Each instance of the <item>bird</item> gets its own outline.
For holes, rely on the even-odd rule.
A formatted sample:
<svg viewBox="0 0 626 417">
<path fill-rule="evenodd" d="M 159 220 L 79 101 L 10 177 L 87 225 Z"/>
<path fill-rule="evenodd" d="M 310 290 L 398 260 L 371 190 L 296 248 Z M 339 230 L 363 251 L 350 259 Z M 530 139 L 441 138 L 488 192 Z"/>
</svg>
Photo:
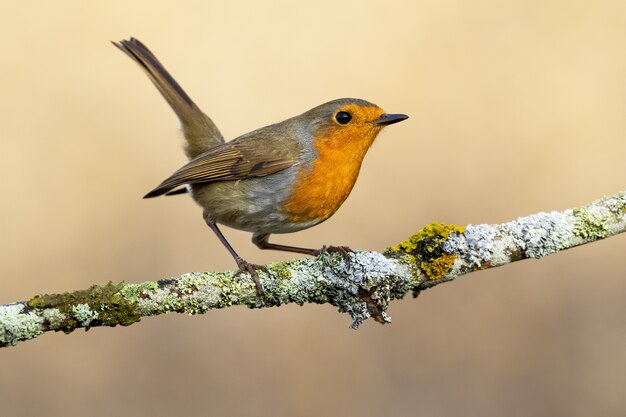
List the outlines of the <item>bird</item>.
<svg viewBox="0 0 626 417">
<path fill-rule="evenodd" d="M 249 272 L 259 295 L 264 292 L 257 270 L 265 267 L 245 261 L 233 248 L 223 235 L 217 224 L 252 233 L 252 241 L 259 249 L 270 249 L 317 256 L 324 252 L 337 252 L 345 255 L 352 250 L 346 246 L 323 246 L 320 250 L 270 243 L 270 235 L 296 232 L 319 224 L 331 217 L 348 197 L 357 179 L 364 157 L 383 127 L 408 119 L 406 114 L 389 114 L 373 103 L 358 98 L 340 98 L 321 104 L 299 115 L 245 134 L 226 142 L 216 125 L 191 99 L 150 50 L 136 38 L 112 43 L 140 66 L 179 118 L 186 142 L 183 148 L 189 161 L 146 194 L 144 198 L 188 193 L 203 210 L 203 219 L 232 256 L 238 267 L 237 274 Z"/>
</svg>

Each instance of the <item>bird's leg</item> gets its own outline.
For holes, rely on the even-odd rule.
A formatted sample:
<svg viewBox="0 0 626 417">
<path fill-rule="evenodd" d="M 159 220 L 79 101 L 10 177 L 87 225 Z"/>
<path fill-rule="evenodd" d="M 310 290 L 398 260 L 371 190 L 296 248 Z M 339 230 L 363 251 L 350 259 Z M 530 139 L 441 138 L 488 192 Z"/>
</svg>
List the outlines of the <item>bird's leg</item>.
<svg viewBox="0 0 626 417">
<path fill-rule="evenodd" d="M 246 261 L 238 255 L 226 239 L 213 220 L 211 220 L 205 210 L 205 212 L 203 216 L 207 224 L 216 235 L 220 241 L 227 249 L 233 257 L 238 266 L 239 270 L 234 274 L 236 276 L 244 272 L 249 273 L 255 283 L 256 289 L 258 295 L 264 295 L 264 290 L 261 283 L 256 269 L 262 269 L 266 270 L 266 267 L 262 265 L 253 264 Z"/>
<path fill-rule="evenodd" d="M 259 248 L 263 250 L 269 249 L 270 250 L 287 251 L 285 252 L 299 253 L 312 256 L 317 256 L 320 254 L 320 250 L 276 244 L 271 243 L 268 241 L 270 234 L 258 234 L 254 233 L 252 238 L 252 242 Z"/>
<path fill-rule="evenodd" d="M 346 246 L 328 246 L 324 245 L 321 249 L 312 249 L 269 243 L 269 238 L 270 234 L 253 234 L 252 242 L 261 249 L 266 249 L 283 251 L 304 254 L 316 257 L 323 253 L 339 253 L 348 263 L 350 260 L 350 253 L 354 251 Z"/>
</svg>

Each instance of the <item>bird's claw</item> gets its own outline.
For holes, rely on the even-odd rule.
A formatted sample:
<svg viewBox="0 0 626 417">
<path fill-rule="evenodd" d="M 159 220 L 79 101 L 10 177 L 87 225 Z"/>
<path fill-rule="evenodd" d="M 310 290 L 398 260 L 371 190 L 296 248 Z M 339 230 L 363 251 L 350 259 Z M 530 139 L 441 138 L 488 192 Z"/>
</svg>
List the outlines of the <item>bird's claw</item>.
<svg viewBox="0 0 626 417">
<path fill-rule="evenodd" d="M 234 273 L 234 277 L 238 276 L 243 273 L 249 273 L 255 284 L 257 294 L 261 296 L 265 294 L 264 290 L 257 272 L 257 270 L 263 270 L 264 272 L 268 271 L 267 267 L 263 265 L 254 264 L 250 263 L 239 257 L 236 260 L 239 269 Z"/>
<path fill-rule="evenodd" d="M 319 251 L 318 256 L 325 253 L 328 254 L 334 254 L 336 253 L 340 255 L 348 266 L 351 261 L 351 255 L 354 251 L 350 247 L 346 246 L 338 246 L 324 245 Z"/>
</svg>

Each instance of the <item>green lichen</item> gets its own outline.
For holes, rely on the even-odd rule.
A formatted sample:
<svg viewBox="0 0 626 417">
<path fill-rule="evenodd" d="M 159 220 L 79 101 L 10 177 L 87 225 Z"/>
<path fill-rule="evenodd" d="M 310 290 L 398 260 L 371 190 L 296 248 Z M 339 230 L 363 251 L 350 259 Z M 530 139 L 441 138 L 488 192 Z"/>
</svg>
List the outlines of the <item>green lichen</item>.
<svg viewBox="0 0 626 417">
<path fill-rule="evenodd" d="M 125 300 L 131 303 L 137 303 L 141 299 L 145 297 L 147 292 L 153 291 L 158 289 L 158 283 L 154 281 L 143 282 L 145 283 L 133 284 L 126 284 L 120 289 L 119 293 L 123 296 Z"/>
<path fill-rule="evenodd" d="M 234 305 L 240 305 L 244 304 L 252 307 L 256 305 L 255 301 L 258 299 L 256 292 L 256 287 L 254 281 L 250 278 L 245 280 L 243 276 L 237 276 L 233 273 L 223 273 L 214 275 L 213 285 L 217 286 L 219 290 L 219 294 L 215 308 L 222 308 Z M 259 270 L 259 275 L 262 280 L 264 273 Z"/>
<path fill-rule="evenodd" d="M 60 313 L 65 315 L 64 319 L 55 330 L 62 330 L 67 333 L 71 332 L 76 328 L 83 325 L 84 315 L 79 318 L 75 316 L 75 309 L 81 304 L 87 305 L 92 313 L 97 313 L 97 317 L 88 324 L 96 324 L 105 326 L 130 325 L 140 320 L 140 315 L 135 302 L 128 302 L 119 291 L 126 285 L 121 283 L 115 285 L 110 282 L 104 286 L 93 286 L 86 290 L 71 292 L 72 293 L 38 295 L 29 300 L 27 304 L 30 308 L 39 309 L 57 308 Z"/>
<path fill-rule="evenodd" d="M 577 220 L 573 230 L 575 235 L 588 240 L 594 240 L 607 237 L 608 233 L 608 227 L 605 220 L 600 217 L 595 215 L 585 208 L 573 209 L 573 213 Z"/>
<path fill-rule="evenodd" d="M 292 278 L 292 275 L 286 263 L 275 263 L 268 265 L 268 269 L 269 273 L 275 276 L 279 280 L 288 280 Z"/>
<path fill-rule="evenodd" d="M 166 280 L 150 285 L 149 283 L 141 284 L 144 288 L 131 288 L 125 296 L 130 300 L 136 300 L 138 309 L 141 315 L 153 315 L 171 312 L 187 313 L 191 315 L 204 313 L 209 309 L 225 308 L 234 305 L 247 305 L 253 307 L 263 302 L 257 296 L 254 282 L 245 275 L 234 276 L 232 271 L 216 273 L 191 273 L 185 274 L 176 280 Z M 263 272 L 259 272 L 259 276 L 263 276 Z"/>
<path fill-rule="evenodd" d="M 434 222 L 413 235 L 407 240 L 400 243 L 391 249 L 396 252 L 404 252 L 415 257 L 416 264 L 425 275 L 431 280 L 438 280 L 450 271 L 456 259 L 456 255 L 447 253 L 443 250 L 442 245 L 448 238 L 451 233 L 462 234 L 466 228 L 450 224 L 445 224 Z"/>
<path fill-rule="evenodd" d="M 177 281 L 177 289 L 180 294 L 191 294 L 195 292 L 200 288 L 206 284 L 206 274 L 200 274 L 188 273 L 181 276 Z"/>
</svg>

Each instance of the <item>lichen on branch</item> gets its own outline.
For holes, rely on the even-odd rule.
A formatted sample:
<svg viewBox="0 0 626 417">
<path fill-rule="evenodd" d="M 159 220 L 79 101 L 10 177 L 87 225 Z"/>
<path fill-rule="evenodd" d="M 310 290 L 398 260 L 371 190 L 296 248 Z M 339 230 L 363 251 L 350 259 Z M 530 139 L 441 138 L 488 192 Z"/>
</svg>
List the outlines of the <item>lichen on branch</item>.
<svg viewBox="0 0 626 417">
<path fill-rule="evenodd" d="M 267 270 L 258 272 L 266 292 L 261 297 L 257 294 L 254 283 L 248 275 L 235 276 L 234 272 L 191 272 L 178 277 L 136 284 L 126 283 L 95 285 L 85 290 L 56 294 L 37 295 L 26 301 L 0 306 L 0 347 L 11 346 L 23 341 L 35 338 L 48 331 L 71 332 L 78 328 L 127 326 L 138 322 L 142 317 L 173 312 L 192 314 L 203 314 L 210 310 L 238 305 L 254 308 L 273 307 L 291 303 L 302 305 L 306 303 L 331 304 L 352 317 L 352 327 L 356 328 L 369 317 L 382 324 L 391 321 L 386 311 L 391 301 L 402 298 L 411 291 L 415 295 L 423 290 L 474 271 L 498 266 L 528 258 L 540 258 L 575 246 L 605 238 L 626 231 L 626 192 L 621 192 L 579 208 L 535 214 L 502 224 L 457 226 L 435 222 L 426 226 L 404 241 L 382 253 L 357 251 L 350 254 L 349 260 L 337 254 L 323 254 L 315 259 L 305 258 L 268 265 Z"/>
</svg>

